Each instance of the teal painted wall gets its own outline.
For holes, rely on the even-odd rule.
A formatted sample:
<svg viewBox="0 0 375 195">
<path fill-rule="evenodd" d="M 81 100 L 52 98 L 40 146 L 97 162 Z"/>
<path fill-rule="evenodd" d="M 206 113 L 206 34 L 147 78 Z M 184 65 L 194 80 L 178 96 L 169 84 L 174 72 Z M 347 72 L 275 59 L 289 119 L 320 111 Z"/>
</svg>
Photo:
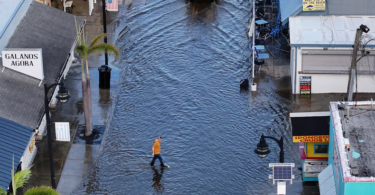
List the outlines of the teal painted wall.
<svg viewBox="0 0 375 195">
<path fill-rule="evenodd" d="M 328 164 L 332 164 L 333 162 L 333 138 L 332 140 L 333 134 L 333 124 L 332 113 L 331 111 L 330 118 L 330 124 L 329 139 L 329 146 L 328 153 L 329 155 L 328 160 Z"/>
<path fill-rule="evenodd" d="M 345 186 L 345 195 L 374 195 L 375 193 L 375 182 L 347 182 Z"/>
<path fill-rule="evenodd" d="M 336 187 L 336 191 L 337 195 L 344 195 L 345 188 L 345 184 L 343 180 L 343 177 L 341 167 L 341 160 L 337 161 L 338 164 L 335 166 L 335 163 L 333 159 L 333 150 L 335 146 L 337 152 L 338 150 L 338 149 L 336 145 L 334 145 L 334 141 L 332 140 L 336 139 L 336 137 L 334 131 L 334 122 L 332 117 L 332 113 L 331 111 L 330 122 L 330 128 L 329 147 L 329 154 L 328 163 L 333 165 L 334 178 Z M 338 165 L 338 168 L 335 167 L 337 167 Z"/>
</svg>

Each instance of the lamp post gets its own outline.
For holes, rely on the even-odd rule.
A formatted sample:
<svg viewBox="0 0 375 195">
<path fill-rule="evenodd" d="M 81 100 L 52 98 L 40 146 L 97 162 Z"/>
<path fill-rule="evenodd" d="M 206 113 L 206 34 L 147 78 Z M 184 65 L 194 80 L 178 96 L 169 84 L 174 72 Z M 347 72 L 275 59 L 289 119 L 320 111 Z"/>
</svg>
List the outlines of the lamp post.
<svg viewBox="0 0 375 195">
<path fill-rule="evenodd" d="M 262 134 L 260 141 L 257 145 L 257 147 L 254 151 L 259 157 L 264 158 L 271 152 L 268 148 L 268 144 L 266 142 L 265 138 L 267 138 L 272 139 L 276 141 L 280 148 L 280 156 L 279 161 L 280 163 L 284 163 L 284 159 L 283 142 L 283 137 L 279 138 L 281 139 L 279 140 L 273 137 L 269 136 L 265 136 Z"/>
<path fill-rule="evenodd" d="M 103 19 L 103 30 L 105 34 L 107 33 L 106 22 L 106 1 L 104 0 L 102 0 L 102 11 L 103 15 L 102 13 Z M 108 65 L 108 54 L 106 50 L 105 53 L 105 65 Z M 107 43 L 107 36 L 105 36 L 104 39 L 104 43 Z"/>
<path fill-rule="evenodd" d="M 56 83 L 49 86 L 46 85 L 48 84 L 44 84 L 45 94 L 45 112 L 46 116 L 47 134 L 48 142 L 49 156 L 50 166 L 51 178 L 51 182 L 53 189 L 56 189 L 55 176 L 53 160 L 53 155 L 52 142 L 50 125 L 49 106 L 48 93 L 51 88 L 58 85 L 60 86 L 60 88 L 56 97 L 61 103 L 67 102 L 67 101 L 70 97 L 70 96 L 67 90 L 65 89 L 64 84 L 63 82 L 59 83 Z"/>
</svg>

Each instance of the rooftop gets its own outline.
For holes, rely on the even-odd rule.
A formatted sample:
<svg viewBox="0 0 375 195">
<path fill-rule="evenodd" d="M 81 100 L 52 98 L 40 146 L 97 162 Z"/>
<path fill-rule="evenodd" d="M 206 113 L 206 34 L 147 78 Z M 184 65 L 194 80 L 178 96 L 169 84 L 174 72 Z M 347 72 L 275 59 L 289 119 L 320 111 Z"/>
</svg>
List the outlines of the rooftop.
<svg viewBox="0 0 375 195">
<path fill-rule="evenodd" d="M 345 181 L 370 181 L 374 182 L 375 172 L 375 149 L 375 133 L 374 129 L 375 125 L 375 102 L 362 102 L 354 103 L 349 103 L 349 112 L 345 109 L 338 109 L 339 103 L 331 103 L 331 108 L 333 112 L 335 131 L 335 135 L 334 140 L 337 140 L 335 146 L 340 151 L 336 152 L 339 154 L 342 165 L 343 175 Z M 335 162 L 335 153 L 333 156 Z"/>
<path fill-rule="evenodd" d="M 43 82 L 49 85 L 57 82 L 61 75 L 66 61 L 76 40 L 76 30 L 74 16 L 70 14 L 46 5 L 33 1 L 28 10 L 10 39 L 6 48 L 42 48 L 44 72 L 45 77 Z M 40 80 L 31 77 L 9 69 L 5 69 L 0 75 L 0 117 L 2 117 L 32 128 L 36 128 L 40 120 L 44 113 L 44 92 L 43 85 L 39 86 Z M 81 27 L 84 22 L 82 18 L 77 17 L 77 22 Z M 0 59 L 0 68 L 2 71 L 3 67 Z"/>
<path fill-rule="evenodd" d="M 0 19 L 1 17 L 0 24 L 0 37 L 1 37 L 11 20 L 13 16 L 18 10 L 24 0 L 0 0 Z"/>
<path fill-rule="evenodd" d="M 11 175 L 13 156 L 14 154 L 14 169 L 16 169 L 19 162 L 25 150 L 28 145 L 33 129 L 14 122 L 0 117 L 0 135 L 1 139 L 0 146 L 2 149 L 0 153 L 0 159 L 1 157 L 0 166 L 0 187 L 7 189 L 11 181 Z"/>
<path fill-rule="evenodd" d="M 375 123 L 375 104 L 373 109 L 359 106 L 350 108 L 350 112 L 349 117 L 344 117 L 344 121 L 343 130 L 344 138 L 349 138 L 350 148 L 348 152 L 349 164 L 352 168 L 357 167 L 357 171 L 351 172 L 360 177 L 375 177 L 375 150 L 374 152 L 375 144 L 375 133 L 374 129 Z M 340 110 L 340 115 L 344 116 L 344 111 Z"/>
<path fill-rule="evenodd" d="M 375 16 L 332 16 L 293 16 L 289 18 L 290 32 L 290 41 L 291 45 L 296 46 L 333 46 L 344 46 L 351 47 L 354 43 L 355 36 L 357 27 L 358 28 L 362 23 L 370 28 L 370 32 L 366 34 L 375 37 Z M 375 43 L 371 42 L 373 43 L 368 45 L 374 45 Z"/>
</svg>

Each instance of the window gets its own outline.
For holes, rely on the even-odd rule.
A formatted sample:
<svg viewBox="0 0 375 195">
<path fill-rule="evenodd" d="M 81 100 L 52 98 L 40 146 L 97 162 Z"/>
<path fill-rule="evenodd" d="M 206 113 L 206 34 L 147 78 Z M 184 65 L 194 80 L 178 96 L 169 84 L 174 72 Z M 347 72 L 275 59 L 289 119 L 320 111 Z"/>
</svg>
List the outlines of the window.
<svg viewBox="0 0 375 195">
<path fill-rule="evenodd" d="M 303 49 L 302 52 L 302 71 L 308 73 L 308 72 L 313 73 L 348 73 L 351 65 L 352 55 L 352 51 L 348 50 L 313 50 Z M 375 72 L 375 57 L 372 50 L 371 54 L 363 58 L 357 63 L 358 67 L 358 73 Z M 358 57 L 360 57 L 362 53 L 358 52 Z"/>
<path fill-rule="evenodd" d="M 328 144 L 314 144 L 314 153 L 317 154 L 328 154 Z"/>
</svg>

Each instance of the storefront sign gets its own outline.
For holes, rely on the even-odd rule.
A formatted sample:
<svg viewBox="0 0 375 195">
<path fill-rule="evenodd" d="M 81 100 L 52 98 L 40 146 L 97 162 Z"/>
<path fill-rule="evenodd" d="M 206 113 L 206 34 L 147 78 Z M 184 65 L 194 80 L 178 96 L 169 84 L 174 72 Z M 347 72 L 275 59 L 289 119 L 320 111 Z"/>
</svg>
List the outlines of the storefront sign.
<svg viewBox="0 0 375 195">
<path fill-rule="evenodd" d="M 329 142 L 329 136 L 327 135 L 322 135 L 318 136 L 293 136 L 293 142 Z"/>
<path fill-rule="evenodd" d="M 326 0 L 302 0 L 303 4 L 303 11 L 320 11 L 325 10 L 326 2 Z"/>
<path fill-rule="evenodd" d="M 38 79 L 43 80 L 44 79 L 43 64 L 42 53 L 42 49 L 15 49 L 11 48 L 13 49 L 4 49 L 2 52 L 2 58 L 3 66 L 5 67 L 16 71 L 30 76 Z"/>
<path fill-rule="evenodd" d="M 303 95 L 310 95 L 311 93 L 311 76 L 301 76 L 300 79 L 300 94 Z"/>
<path fill-rule="evenodd" d="M 35 137 L 33 137 L 30 142 L 29 145 L 29 151 L 31 154 L 35 146 Z"/>
</svg>

